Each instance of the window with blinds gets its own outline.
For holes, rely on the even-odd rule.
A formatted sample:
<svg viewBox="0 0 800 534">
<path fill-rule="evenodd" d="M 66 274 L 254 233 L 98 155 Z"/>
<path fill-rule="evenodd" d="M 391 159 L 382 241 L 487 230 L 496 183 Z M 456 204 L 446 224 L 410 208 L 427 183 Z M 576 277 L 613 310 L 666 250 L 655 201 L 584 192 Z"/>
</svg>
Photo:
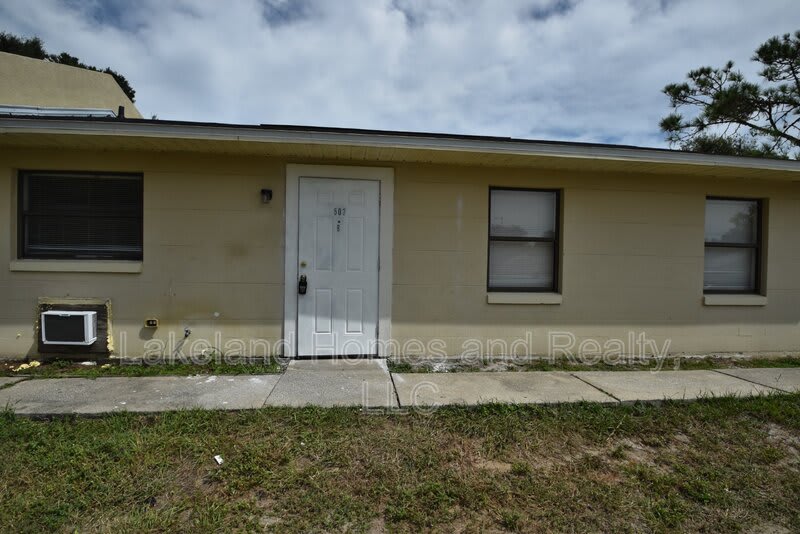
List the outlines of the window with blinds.
<svg viewBox="0 0 800 534">
<path fill-rule="evenodd" d="M 488 291 L 531 292 L 557 292 L 558 255 L 559 251 L 559 191 L 500 188 L 490 188 L 489 225 Z"/>
<path fill-rule="evenodd" d="M 760 289 L 761 244 L 761 201 L 757 200 L 708 197 L 706 201 L 705 224 L 704 293 L 758 293 Z"/>
<path fill-rule="evenodd" d="M 18 240 L 19 258 L 38 259 L 97 259 L 142 260 L 143 179 L 141 174 L 34 171 L 21 171 L 19 175 Z"/>
</svg>

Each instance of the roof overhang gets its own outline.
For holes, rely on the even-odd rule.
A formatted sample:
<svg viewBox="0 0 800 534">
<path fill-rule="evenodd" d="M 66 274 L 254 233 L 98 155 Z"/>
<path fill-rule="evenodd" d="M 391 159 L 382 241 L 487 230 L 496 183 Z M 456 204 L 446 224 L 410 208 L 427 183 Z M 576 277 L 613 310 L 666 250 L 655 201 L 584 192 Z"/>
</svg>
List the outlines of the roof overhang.
<svg viewBox="0 0 800 534">
<path fill-rule="evenodd" d="M 528 140 L 508 138 L 292 126 L 263 125 L 259 126 L 130 119 L 27 117 L 0 117 L 0 146 L 149 151 L 179 151 L 242 154 L 282 157 L 395 163 L 406 162 L 528 167 L 624 172 L 674 173 L 732 178 L 752 178 L 800 181 L 800 161 L 709 155 L 661 149 L 611 145 Z"/>
</svg>

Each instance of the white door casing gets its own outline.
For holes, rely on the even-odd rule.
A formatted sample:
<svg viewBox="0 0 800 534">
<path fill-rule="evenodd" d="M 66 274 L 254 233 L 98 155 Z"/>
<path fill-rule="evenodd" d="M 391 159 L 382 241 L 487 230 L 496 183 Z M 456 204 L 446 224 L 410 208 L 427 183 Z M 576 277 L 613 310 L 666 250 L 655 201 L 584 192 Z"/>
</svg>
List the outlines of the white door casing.
<svg viewBox="0 0 800 534">
<path fill-rule="evenodd" d="M 298 356 L 374 355 L 377 349 L 379 209 L 379 182 L 372 180 L 359 180 L 300 177 L 299 188 L 298 284 L 303 279 L 305 293 L 298 292 L 298 317 L 297 324 Z"/>
<path fill-rule="evenodd" d="M 307 165 L 289 164 L 287 168 L 284 324 L 283 349 L 284 356 L 339 356 L 359 354 L 386 356 L 391 326 L 391 300 L 393 189 L 393 170 L 388 168 Z M 298 295 L 298 283 L 301 275 L 306 275 L 307 290 L 305 295 Z"/>
</svg>

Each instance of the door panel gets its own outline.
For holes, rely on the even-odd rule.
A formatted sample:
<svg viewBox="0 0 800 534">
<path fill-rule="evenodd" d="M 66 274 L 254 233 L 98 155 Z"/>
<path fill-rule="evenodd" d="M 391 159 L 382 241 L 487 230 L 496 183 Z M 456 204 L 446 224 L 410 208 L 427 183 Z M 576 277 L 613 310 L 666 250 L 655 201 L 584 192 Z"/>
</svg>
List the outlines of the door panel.
<svg viewBox="0 0 800 534">
<path fill-rule="evenodd" d="M 364 219 L 360 217 L 348 218 L 347 239 L 347 270 L 352 272 L 355 271 L 362 271 L 364 262 Z"/>
<path fill-rule="evenodd" d="M 299 178 L 299 219 L 298 274 L 307 276 L 308 289 L 305 295 L 298 295 L 298 356 L 376 354 L 378 302 L 379 202 L 379 182 L 366 180 Z"/>
<path fill-rule="evenodd" d="M 322 271 L 332 271 L 332 261 L 333 255 L 332 251 L 333 243 L 333 221 L 332 217 L 317 217 L 316 222 L 316 236 L 314 236 L 315 244 L 315 269 Z"/>
<path fill-rule="evenodd" d="M 353 333 L 363 333 L 363 292 L 359 289 L 347 289 L 346 331 L 348 334 Z"/>
</svg>

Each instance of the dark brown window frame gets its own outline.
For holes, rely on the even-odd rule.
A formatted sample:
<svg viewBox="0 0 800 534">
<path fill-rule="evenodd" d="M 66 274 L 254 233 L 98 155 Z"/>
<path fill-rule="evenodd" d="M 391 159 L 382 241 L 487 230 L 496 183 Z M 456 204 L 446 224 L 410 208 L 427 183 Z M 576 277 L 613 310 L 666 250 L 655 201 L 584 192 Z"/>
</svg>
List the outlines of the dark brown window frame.
<svg viewBox="0 0 800 534">
<path fill-rule="evenodd" d="M 487 267 L 486 284 L 488 292 L 546 293 L 557 293 L 559 286 L 559 266 L 561 223 L 561 189 L 526 188 L 490 186 L 488 198 L 488 222 Z M 555 193 L 555 230 L 553 238 L 508 236 L 492 236 L 491 227 L 492 213 L 491 209 L 492 191 L 515 191 L 526 192 Z M 501 242 L 544 242 L 553 244 L 553 279 L 551 286 L 491 286 L 490 281 L 491 245 L 492 241 Z"/>
<path fill-rule="evenodd" d="M 96 260 L 143 261 L 143 173 L 108 172 L 96 171 L 72 171 L 37 169 L 38 170 L 27 169 L 18 171 L 17 190 L 17 255 L 18 259 L 57 260 Z M 26 249 L 26 238 L 25 234 L 27 226 L 26 222 L 28 218 L 43 215 L 26 212 L 24 200 L 25 188 L 25 180 L 30 176 L 38 174 L 59 175 L 81 177 L 122 177 L 138 179 L 142 202 L 137 215 L 133 216 L 114 214 L 108 212 L 83 214 L 83 216 L 96 217 L 132 218 L 138 220 L 138 240 L 142 245 L 142 250 L 134 252 L 124 251 L 111 251 L 100 254 L 89 254 L 78 251 L 72 252 L 67 250 L 62 253 L 32 253 Z M 55 215 L 67 217 L 76 215 L 64 212 Z"/>
<path fill-rule="evenodd" d="M 757 207 L 756 224 L 756 239 L 755 243 L 745 244 L 741 243 L 721 242 L 706 242 L 704 234 L 704 250 L 707 248 L 740 248 L 753 249 L 755 253 L 754 289 L 750 290 L 705 289 L 705 276 L 703 282 L 703 293 L 711 295 L 714 294 L 728 294 L 759 295 L 762 291 L 762 262 L 763 240 L 763 219 L 764 215 L 763 208 L 763 199 L 759 198 L 725 197 L 727 196 L 712 196 L 708 195 L 705 200 L 742 201 L 755 202 Z"/>
</svg>

